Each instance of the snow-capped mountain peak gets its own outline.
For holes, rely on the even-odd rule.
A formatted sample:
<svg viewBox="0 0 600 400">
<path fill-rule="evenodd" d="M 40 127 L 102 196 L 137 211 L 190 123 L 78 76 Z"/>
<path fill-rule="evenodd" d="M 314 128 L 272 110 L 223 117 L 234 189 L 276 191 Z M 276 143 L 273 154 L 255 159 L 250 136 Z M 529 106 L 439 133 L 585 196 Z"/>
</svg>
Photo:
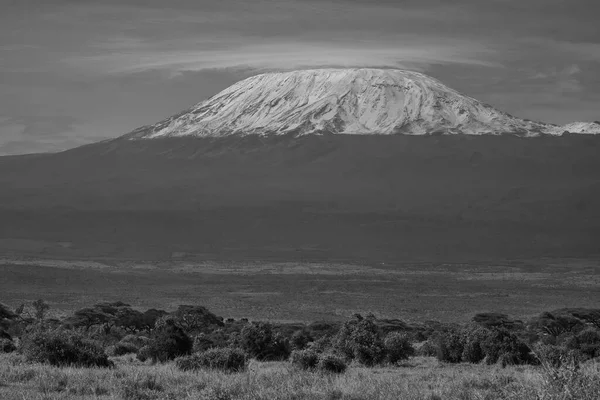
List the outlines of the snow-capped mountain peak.
<svg viewBox="0 0 600 400">
<path fill-rule="evenodd" d="M 536 136 L 542 133 L 561 134 L 554 125 L 520 119 L 464 95 L 421 73 L 391 69 L 317 69 L 257 75 L 241 81 L 184 112 L 153 125 L 140 128 L 129 134 L 132 139 L 191 136 L 204 137 L 257 134 L 293 134 L 297 135 L 331 133 L 336 134 L 408 134 L 412 135 L 435 134 L 516 134 L 524 136 Z"/>
</svg>

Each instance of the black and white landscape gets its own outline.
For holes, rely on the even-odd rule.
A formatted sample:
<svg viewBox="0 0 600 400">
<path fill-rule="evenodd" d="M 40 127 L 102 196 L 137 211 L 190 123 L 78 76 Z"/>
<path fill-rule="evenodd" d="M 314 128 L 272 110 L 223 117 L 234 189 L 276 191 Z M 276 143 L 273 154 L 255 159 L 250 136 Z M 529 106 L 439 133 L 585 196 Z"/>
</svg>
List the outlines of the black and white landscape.
<svg viewBox="0 0 600 400">
<path fill-rule="evenodd" d="M 351 0 L 298 1 L 176 0 L 168 6 L 158 1 L 56 1 L 0 4 L 0 124 L 0 399 L 247 400 L 398 400 L 596 400 L 600 398 L 600 90 L 600 33 L 593 17 L 600 8 L 583 0 L 459 2 L 451 5 L 432 0 L 399 2 Z"/>
</svg>

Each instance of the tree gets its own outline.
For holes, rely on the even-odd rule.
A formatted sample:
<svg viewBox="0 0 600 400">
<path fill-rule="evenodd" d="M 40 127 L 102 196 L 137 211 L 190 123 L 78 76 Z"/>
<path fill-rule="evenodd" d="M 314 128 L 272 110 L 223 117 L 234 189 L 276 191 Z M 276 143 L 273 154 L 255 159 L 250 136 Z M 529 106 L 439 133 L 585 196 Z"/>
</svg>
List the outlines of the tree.
<svg viewBox="0 0 600 400">
<path fill-rule="evenodd" d="M 114 319 L 114 316 L 103 312 L 100 309 L 93 307 L 89 308 L 85 308 L 75 311 L 73 315 L 65 320 L 65 325 L 77 328 L 78 327 L 85 327 L 88 331 L 92 326 L 99 325 L 104 325 L 105 329 L 109 329 Z"/>
<path fill-rule="evenodd" d="M 44 300 L 40 299 L 39 299 L 32 302 L 32 306 L 34 310 L 34 317 L 39 321 L 43 320 L 45 317 L 47 312 L 50 308 L 50 307 Z"/>
<path fill-rule="evenodd" d="M 119 309 L 115 315 L 114 325 L 132 333 L 143 330 L 144 326 L 143 313 L 137 310 L 128 307 L 124 307 Z"/>
<path fill-rule="evenodd" d="M 253 323 L 244 326 L 240 334 L 240 346 L 250 355 L 260 361 L 266 361 L 283 360 L 287 359 L 290 353 L 290 346 L 286 339 L 278 333 L 274 333 L 271 325 L 267 323 Z"/>
<path fill-rule="evenodd" d="M 355 359 L 364 365 L 371 366 L 381 363 L 384 359 L 385 353 L 384 344 L 377 327 L 372 319 L 355 318 L 354 320 L 348 321 L 344 324 L 333 340 L 333 349 L 345 357 L 349 360 Z"/>
<path fill-rule="evenodd" d="M 600 329 L 600 309 L 590 309 L 581 308 L 577 309 L 566 309 L 562 311 L 569 313 L 580 320 L 597 328 Z"/>
<path fill-rule="evenodd" d="M 584 325 L 581 320 L 568 313 L 548 312 L 543 312 L 540 316 L 534 319 L 530 323 L 530 327 L 535 330 L 549 335 L 555 337 L 557 337 L 565 333 L 580 330 Z"/>
<path fill-rule="evenodd" d="M 384 338 L 384 346 L 386 355 L 386 359 L 391 365 L 407 359 L 415 354 L 415 350 L 406 334 L 399 332 L 391 332 Z"/>
<path fill-rule="evenodd" d="M 210 312 L 208 309 L 202 306 L 186 305 L 180 305 L 176 311 L 171 314 L 177 324 L 183 328 L 187 333 L 195 333 L 207 331 L 214 326 L 224 326 L 223 319 Z"/>
<path fill-rule="evenodd" d="M 191 353 L 193 346 L 193 342 L 185 332 L 171 320 L 167 320 L 163 326 L 155 330 L 148 346 L 148 356 L 154 360 L 164 362 Z"/>
<path fill-rule="evenodd" d="M 65 322 L 66 325 L 76 327 L 84 327 L 89 330 L 92 326 L 102 325 L 105 332 L 109 332 L 114 325 L 128 331 L 133 332 L 144 329 L 147 323 L 147 319 L 144 314 L 139 311 L 132 309 L 130 305 L 119 301 L 116 302 L 108 302 L 98 303 L 91 307 L 78 310 L 70 317 Z"/>
<path fill-rule="evenodd" d="M 152 309 L 148 309 L 143 313 L 142 318 L 142 329 L 148 331 L 148 332 L 155 328 L 156 323 L 158 319 L 168 314 L 166 311 L 162 310 Z"/>
</svg>

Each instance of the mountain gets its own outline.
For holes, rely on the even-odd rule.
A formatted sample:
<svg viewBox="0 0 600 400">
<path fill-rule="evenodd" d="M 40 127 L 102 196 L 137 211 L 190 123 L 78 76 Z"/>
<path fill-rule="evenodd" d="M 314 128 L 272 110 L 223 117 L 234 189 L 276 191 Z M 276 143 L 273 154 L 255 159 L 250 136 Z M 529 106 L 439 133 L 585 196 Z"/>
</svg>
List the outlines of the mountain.
<svg viewBox="0 0 600 400">
<path fill-rule="evenodd" d="M 173 257 L 238 259 L 337 260 L 372 263 L 404 261 L 435 261 L 482 260 L 486 262 L 507 258 L 597 257 L 600 232 L 600 135 L 561 135 L 554 126 L 517 119 L 452 90 L 425 75 L 401 71 L 359 69 L 310 71 L 261 75 L 239 83 L 179 115 L 120 137 L 59 153 L 0 157 L 0 254 L 70 258 L 169 259 Z"/>
<path fill-rule="evenodd" d="M 592 122 L 576 122 L 555 128 L 556 133 L 561 134 L 566 132 L 570 133 L 583 134 L 600 134 L 600 121 L 596 121 Z"/>
<path fill-rule="evenodd" d="M 206 137 L 253 134 L 288 134 L 301 135 L 319 133 L 348 134 L 409 134 L 420 135 L 430 133 L 494 134 L 511 133 L 526 136 L 533 136 L 552 131 L 553 125 L 523 120 L 497 110 L 470 97 L 463 95 L 432 78 L 417 72 L 387 69 L 321 69 L 257 75 L 239 82 L 184 112 L 151 126 L 143 127 L 130 134 L 130 138 L 142 139 L 189 136 Z"/>
</svg>

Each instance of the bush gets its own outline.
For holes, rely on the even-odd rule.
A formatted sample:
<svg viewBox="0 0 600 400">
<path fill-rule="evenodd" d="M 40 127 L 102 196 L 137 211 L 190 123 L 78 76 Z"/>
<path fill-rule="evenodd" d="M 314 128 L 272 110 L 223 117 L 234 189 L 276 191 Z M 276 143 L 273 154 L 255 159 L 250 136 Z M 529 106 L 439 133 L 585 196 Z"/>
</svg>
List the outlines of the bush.
<svg viewBox="0 0 600 400">
<path fill-rule="evenodd" d="M 331 338 L 327 336 L 324 336 L 312 342 L 307 345 L 307 349 L 311 350 L 319 354 L 327 352 L 331 347 Z"/>
<path fill-rule="evenodd" d="M 319 362 L 319 354 L 313 350 L 306 349 L 304 350 L 295 350 L 291 353 L 290 358 L 292 364 L 304 370 L 312 370 L 316 368 Z"/>
<path fill-rule="evenodd" d="M 199 333 L 201 334 L 196 335 L 193 342 L 193 352 L 195 353 L 199 352 L 203 352 L 211 348 L 216 347 L 214 341 L 207 335 L 203 333 Z"/>
<path fill-rule="evenodd" d="M 120 342 L 112 346 L 110 346 L 106 349 L 106 353 L 110 356 L 121 356 L 127 354 L 136 354 L 138 351 L 138 347 L 131 343 L 124 342 Z"/>
<path fill-rule="evenodd" d="M 16 347 L 14 343 L 10 340 L 4 339 L 5 338 L 0 338 L 0 353 L 11 353 L 15 351 Z"/>
<path fill-rule="evenodd" d="M 51 331 L 46 331 L 39 329 L 35 329 L 24 336 L 21 341 L 20 350 L 24 355 L 28 361 L 46 363 L 56 366 L 104 367 L 110 367 L 114 365 L 109 361 L 103 349 L 96 343 L 85 339 L 80 335 L 74 332 L 57 330 Z"/>
<path fill-rule="evenodd" d="M 482 328 L 474 327 L 476 328 L 467 329 L 463 334 L 463 351 L 461 355 L 462 362 L 479 363 L 485 358 L 485 353 L 482 347 L 482 343 L 485 342 L 490 332 L 489 330 Z"/>
<path fill-rule="evenodd" d="M 464 345 L 462 335 L 457 331 L 450 331 L 442 333 L 437 339 L 436 354 L 439 361 L 450 363 L 458 363 L 462 361 L 462 356 L 464 349 Z"/>
<path fill-rule="evenodd" d="M 361 319 L 346 322 L 332 341 L 334 351 L 342 355 L 349 360 L 355 359 L 362 364 L 369 366 L 373 366 L 382 362 L 385 357 L 385 351 L 383 342 L 379 334 L 377 327 L 373 321 L 368 319 Z"/>
<path fill-rule="evenodd" d="M 290 341 L 291 348 L 294 350 L 302 350 L 306 348 L 309 343 L 313 341 L 312 336 L 307 331 L 303 330 L 298 330 L 292 334 Z"/>
<path fill-rule="evenodd" d="M 151 348 L 148 344 L 148 346 L 144 346 L 139 349 L 136 356 L 138 360 L 144 362 L 151 358 Z"/>
<path fill-rule="evenodd" d="M 181 357 L 176 360 L 176 366 L 180 369 L 186 371 L 204 369 L 211 369 L 229 372 L 240 372 L 245 370 L 247 365 L 247 357 L 243 350 L 231 348 L 215 348 L 188 356 Z"/>
<path fill-rule="evenodd" d="M 424 342 L 417 348 L 416 353 L 417 355 L 427 357 L 433 357 L 437 356 L 437 342 L 435 339 L 431 338 Z"/>
<path fill-rule="evenodd" d="M 573 337 L 566 341 L 566 347 L 580 352 L 588 358 L 593 358 L 600 357 L 600 331 L 594 328 L 586 328 Z"/>
<path fill-rule="evenodd" d="M 390 332 L 386 337 L 384 341 L 384 346 L 385 350 L 386 360 L 389 363 L 394 364 L 400 361 L 407 359 L 415 354 L 415 350 L 409 340 L 407 335 L 400 332 Z"/>
<path fill-rule="evenodd" d="M 541 344 L 537 346 L 536 345 L 535 354 L 539 362 L 546 368 L 552 368 L 557 369 L 564 366 L 575 365 L 579 365 L 581 361 L 581 356 L 577 351 L 557 346 Z"/>
<path fill-rule="evenodd" d="M 251 356 L 260 361 L 266 361 L 285 360 L 289 357 L 290 351 L 290 347 L 288 341 L 278 333 L 274 333 L 271 325 L 266 323 L 255 323 L 244 326 L 240 334 L 240 339 L 241 347 Z"/>
<path fill-rule="evenodd" d="M 317 366 L 318 370 L 325 372 L 334 373 L 343 373 L 347 370 L 347 365 L 343 358 L 340 357 L 333 354 L 322 354 L 319 358 Z"/>
<path fill-rule="evenodd" d="M 150 339 L 148 337 L 144 336 L 131 335 L 127 335 L 121 339 L 120 342 L 123 343 L 131 344 L 137 347 L 138 349 L 149 344 L 150 343 Z"/>
<path fill-rule="evenodd" d="M 492 330 L 487 336 L 485 340 L 480 344 L 485 354 L 487 364 L 494 364 L 500 361 L 503 365 L 510 365 L 533 364 L 537 362 L 537 358 L 531 355 L 531 349 L 514 334 L 505 330 Z"/>
<path fill-rule="evenodd" d="M 165 362 L 190 353 L 193 346 L 192 340 L 188 337 L 182 329 L 170 321 L 169 321 L 160 328 L 156 330 L 148 347 L 148 357 L 155 361 Z"/>
</svg>

